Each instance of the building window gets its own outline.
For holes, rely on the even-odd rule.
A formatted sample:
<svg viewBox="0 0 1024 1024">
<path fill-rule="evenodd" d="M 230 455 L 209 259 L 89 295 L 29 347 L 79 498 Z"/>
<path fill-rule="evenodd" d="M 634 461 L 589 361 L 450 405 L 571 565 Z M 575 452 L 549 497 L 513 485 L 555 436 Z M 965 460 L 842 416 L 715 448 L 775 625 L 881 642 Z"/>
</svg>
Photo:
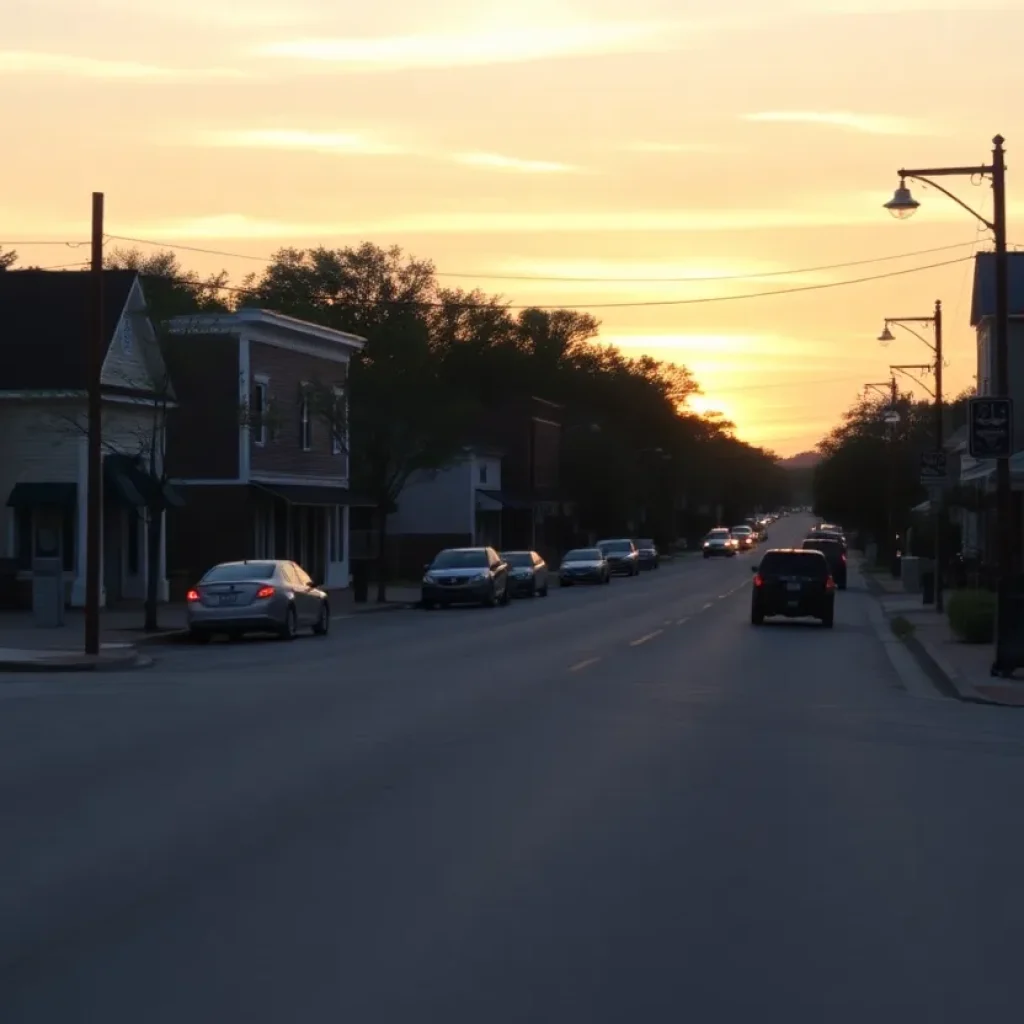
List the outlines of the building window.
<svg viewBox="0 0 1024 1024">
<path fill-rule="evenodd" d="M 332 440 L 332 453 L 336 456 L 347 453 L 348 433 L 347 429 L 348 419 L 344 388 L 338 386 L 333 389 L 333 407 L 331 420 Z"/>
<path fill-rule="evenodd" d="M 486 463 L 479 466 L 479 484 L 486 484 L 488 476 Z"/>
<path fill-rule="evenodd" d="M 300 405 L 300 446 L 303 451 L 310 451 L 312 448 L 312 422 L 310 402 L 310 396 L 305 393 L 301 396 Z"/>
<path fill-rule="evenodd" d="M 257 378 L 254 385 L 250 409 L 251 429 L 255 445 L 266 446 L 268 439 L 268 401 L 269 381 L 264 378 Z"/>
<path fill-rule="evenodd" d="M 17 561 L 18 569 L 24 571 L 31 570 L 35 543 L 36 513 L 33 508 L 19 508 L 16 513 L 15 526 L 15 546 L 13 554 Z M 65 572 L 75 572 L 75 543 L 76 539 L 75 516 L 71 511 L 65 510 L 62 516 L 61 530 L 62 536 L 62 567 Z"/>
</svg>

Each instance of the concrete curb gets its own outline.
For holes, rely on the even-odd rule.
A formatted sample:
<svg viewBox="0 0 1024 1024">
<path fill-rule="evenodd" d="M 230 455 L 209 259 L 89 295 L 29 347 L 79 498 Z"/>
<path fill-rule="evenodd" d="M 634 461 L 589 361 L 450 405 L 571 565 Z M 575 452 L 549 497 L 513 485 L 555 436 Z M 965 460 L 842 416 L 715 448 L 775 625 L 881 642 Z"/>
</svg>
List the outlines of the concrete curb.
<svg viewBox="0 0 1024 1024">
<path fill-rule="evenodd" d="M 904 648 L 911 652 L 921 668 L 944 696 L 967 703 L 1007 707 L 1023 707 L 1024 703 L 1020 696 L 1015 699 L 1001 699 L 997 696 L 982 693 L 952 666 L 934 644 L 919 638 L 912 632 L 900 640 Z M 878 599 L 891 595 L 867 574 L 860 570 L 868 592 Z M 888 616 L 879 599 L 878 606 L 887 622 L 896 616 Z M 1024 687 L 1020 689 L 1024 696 Z"/>
<path fill-rule="evenodd" d="M 135 651 L 114 655 L 104 655 L 94 656 L 65 652 L 24 652 L 24 658 L 8 657 L 0 659 L 0 673 L 32 673 L 117 672 L 151 667 L 154 663 L 152 659 L 142 655 Z"/>
</svg>

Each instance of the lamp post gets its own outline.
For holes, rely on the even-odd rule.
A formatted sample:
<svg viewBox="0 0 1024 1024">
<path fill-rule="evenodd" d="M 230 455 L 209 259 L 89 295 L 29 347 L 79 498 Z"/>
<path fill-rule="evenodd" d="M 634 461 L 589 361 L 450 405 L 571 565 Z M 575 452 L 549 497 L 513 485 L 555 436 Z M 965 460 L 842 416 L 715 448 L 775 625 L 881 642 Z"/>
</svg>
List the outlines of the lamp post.
<svg viewBox="0 0 1024 1024">
<path fill-rule="evenodd" d="M 934 398 L 935 418 L 935 451 L 942 453 L 944 444 L 943 347 L 943 324 L 941 300 L 936 300 L 933 314 L 929 316 L 905 317 L 887 317 L 878 339 L 885 346 L 895 339 L 890 327 L 897 326 L 911 334 L 931 350 L 934 356 L 934 365 L 925 367 L 891 367 L 892 370 L 908 371 L 914 369 L 933 370 L 935 378 Z M 935 529 L 934 546 L 935 568 L 935 609 L 942 613 L 944 606 L 942 580 L 944 557 L 944 507 L 941 495 L 935 501 Z M 930 324 L 934 331 L 934 344 L 913 328 L 909 324 Z"/>
<path fill-rule="evenodd" d="M 1009 310 L 1004 137 L 998 135 L 993 138 L 992 162 L 984 165 L 940 168 L 904 169 L 897 171 L 901 183 L 884 207 L 899 219 L 907 219 L 921 206 L 913 197 L 906 183 L 908 179 L 919 181 L 941 192 L 978 220 L 993 234 L 995 253 L 995 397 L 1010 398 L 1009 361 Z M 1009 457 L 1000 457 L 996 463 L 998 559 L 999 575 L 1002 583 L 1009 582 L 1014 566 L 1014 549 Z M 940 177 L 991 178 L 993 194 L 993 215 L 990 221 L 934 180 Z M 997 651 L 1000 645 L 1001 616 L 997 616 Z"/>
<path fill-rule="evenodd" d="M 886 447 L 887 451 L 886 468 L 887 472 L 886 491 L 886 503 L 887 537 L 884 551 L 890 556 L 890 568 L 895 565 L 896 548 L 895 543 L 895 429 L 899 422 L 899 414 L 896 408 L 898 396 L 895 375 L 891 375 L 889 380 L 884 382 L 872 382 L 864 385 L 864 394 L 874 391 L 889 404 L 882 418 L 887 427 Z"/>
</svg>

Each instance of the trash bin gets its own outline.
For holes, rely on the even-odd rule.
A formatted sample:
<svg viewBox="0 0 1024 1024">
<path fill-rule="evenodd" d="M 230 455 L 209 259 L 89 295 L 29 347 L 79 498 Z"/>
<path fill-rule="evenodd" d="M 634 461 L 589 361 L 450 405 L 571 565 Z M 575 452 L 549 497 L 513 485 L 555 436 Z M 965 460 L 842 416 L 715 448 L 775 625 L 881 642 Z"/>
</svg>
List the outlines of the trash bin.
<svg viewBox="0 0 1024 1024">
<path fill-rule="evenodd" d="M 353 598 L 356 603 L 365 603 L 368 601 L 369 589 L 369 566 L 367 562 L 363 561 L 358 561 L 353 563 L 351 572 L 352 578 Z"/>
<path fill-rule="evenodd" d="M 934 604 L 935 600 L 935 570 L 929 569 L 921 573 L 921 586 L 923 602 L 926 605 Z"/>
</svg>

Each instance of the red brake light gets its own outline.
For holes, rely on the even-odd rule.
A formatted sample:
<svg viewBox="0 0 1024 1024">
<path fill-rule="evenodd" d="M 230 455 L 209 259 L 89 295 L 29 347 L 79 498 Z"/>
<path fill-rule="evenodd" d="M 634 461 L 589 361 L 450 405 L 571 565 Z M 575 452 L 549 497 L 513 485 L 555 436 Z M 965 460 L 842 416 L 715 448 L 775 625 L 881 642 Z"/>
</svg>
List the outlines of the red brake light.
<svg viewBox="0 0 1024 1024">
<path fill-rule="evenodd" d="M 194 589 L 190 589 L 186 595 L 186 600 L 189 602 L 195 602 L 200 600 L 200 596 L 198 592 Z"/>
<path fill-rule="evenodd" d="M 835 582 L 832 576 L 830 574 L 827 579 L 826 588 L 829 590 L 834 590 L 836 586 Z"/>
<path fill-rule="evenodd" d="M 259 589 L 256 594 L 256 599 L 266 599 L 272 597 L 275 592 L 274 588 L 271 586 L 264 586 Z"/>
<path fill-rule="evenodd" d="M 764 581 L 760 573 L 756 573 L 753 578 L 753 583 L 755 587 L 759 587 L 763 585 Z"/>
<path fill-rule="evenodd" d="M 842 555 L 841 553 L 841 561 L 845 564 L 847 560 L 847 556 L 844 552 Z"/>
</svg>

